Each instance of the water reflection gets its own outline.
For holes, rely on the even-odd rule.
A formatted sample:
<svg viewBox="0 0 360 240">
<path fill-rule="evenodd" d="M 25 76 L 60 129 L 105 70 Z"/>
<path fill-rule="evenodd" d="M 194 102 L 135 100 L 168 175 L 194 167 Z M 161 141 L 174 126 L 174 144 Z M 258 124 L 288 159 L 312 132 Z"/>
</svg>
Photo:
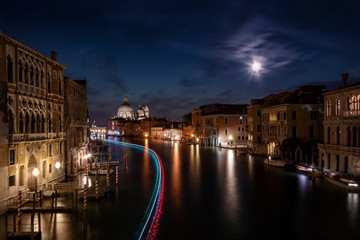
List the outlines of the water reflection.
<svg viewBox="0 0 360 240">
<path fill-rule="evenodd" d="M 142 168 L 142 177 L 143 181 L 142 181 L 145 187 L 143 189 L 145 194 L 151 186 L 151 181 L 149 181 L 149 178 L 151 174 L 150 162 L 151 160 L 149 154 L 149 153 L 146 149 L 143 153 L 143 158 L 142 163 L 143 161 Z M 148 139 L 145 139 L 145 147 L 148 148 Z"/>
<path fill-rule="evenodd" d="M 359 199 L 359 194 L 357 193 L 348 193 L 347 198 L 347 206 L 348 214 L 350 217 L 351 221 L 349 222 L 354 223 L 355 223 L 358 218 Z"/>
<path fill-rule="evenodd" d="M 233 224 L 236 223 L 236 217 L 238 212 L 239 202 L 239 198 L 237 188 L 237 180 L 235 172 L 236 168 L 235 163 L 235 156 L 234 150 L 228 150 L 227 155 L 226 162 L 225 183 L 225 194 L 224 203 L 226 215 L 228 219 L 228 222 Z"/>
<path fill-rule="evenodd" d="M 180 162 L 179 147 L 177 142 L 173 143 L 172 141 L 173 153 L 173 157 L 171 177 L 171 191 L 174 198 L 175 204 L 177 206 L 181 205 L 180 204 L 181 190 L 181 184 L 182 178 L 180 168 Z"/>
</svg>

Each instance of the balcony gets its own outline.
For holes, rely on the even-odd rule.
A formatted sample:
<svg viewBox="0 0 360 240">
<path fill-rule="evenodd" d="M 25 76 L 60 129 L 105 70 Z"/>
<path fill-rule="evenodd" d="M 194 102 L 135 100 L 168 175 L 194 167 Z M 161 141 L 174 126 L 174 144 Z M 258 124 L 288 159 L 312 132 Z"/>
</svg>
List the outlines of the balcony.
<svg viewBox="0 0 360 240">
<path fill-rule="evenodd" d="M 45 97 L 46 96 L 46 92 L 45 89 L 44 89 L 23 83 L 18 83 L 18 87 L 20 92 L 23 92 L 33 94 L 39 96 Z"/>
<path fill-rule="evenodd" d="M 346 110 L 348 111 L 343 111 L 343 116 L 346 117 L 359 117 L 360 115 L 360 110 Z"/>
<path fill-rule="evenodd" d="M 360 147 L 355 147 L 347 146 L 332 144 L 318 144 L 318 149 L 321 149 L 333 151 L 339 151 L 348 153 L 352 153 L 358 155 L 360 154 Z"/>
<path fill-rule="evenodd" d="M 9 134 L 9 143 L 13 143 L 27 141 L 34 141 L 45 140 L 46 138 L 46 133 L 30 133 L 28 134 Z"/>
</svg>

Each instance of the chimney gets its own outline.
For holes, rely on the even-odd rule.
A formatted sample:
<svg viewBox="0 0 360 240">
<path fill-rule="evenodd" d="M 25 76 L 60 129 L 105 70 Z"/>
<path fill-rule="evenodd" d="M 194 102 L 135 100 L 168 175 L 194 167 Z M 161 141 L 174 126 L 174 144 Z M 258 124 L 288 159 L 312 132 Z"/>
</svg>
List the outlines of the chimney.
<svg viewBox="0 0 360 240">
<path fill-rule="evenodd" d="M 346 73 L 342 73 L 341 75 L 343 82 L 344 87 L 346 87 L 348 78 L 348 75 L 350 74 Z"/>
<path fill-rule="evenodd" d="M 51 51 L 51 59 L 55 61 L 57 61 L 57 52 L 55 51 Z"/>
</svg>

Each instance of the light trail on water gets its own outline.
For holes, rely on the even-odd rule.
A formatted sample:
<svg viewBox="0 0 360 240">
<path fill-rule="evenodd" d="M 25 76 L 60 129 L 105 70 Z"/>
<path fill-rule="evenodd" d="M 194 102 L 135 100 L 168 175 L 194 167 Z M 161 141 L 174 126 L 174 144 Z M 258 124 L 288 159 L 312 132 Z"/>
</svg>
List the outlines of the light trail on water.
<svg viewBox="0 0 360 240">
<path fill-rule="evenodd" d="M 151 240 L 156 238 L 156 235 L 158 231 L 160 218 L 162 211 L 163 198 L 164 184 L 164 170 L 163 165 L 161 159 L 156 152 L 149 148 L 140 145 L 129 143 L 112 140 L 104 139 L 100 139 L 104 141 L 137 149 L 144 151 L 148 151 L 148 152 L 154 161 L 156 168 L 156 178 L 154 187 L 152 195 L 148 206 L 146 210 L 142 221 L 141 221 L 138 233 L 139 234 L 138 238 L 139 240 L 143 239 L 147 239 Z M 144 237 L 146 233 L 146 238 Z"/>
</svg>

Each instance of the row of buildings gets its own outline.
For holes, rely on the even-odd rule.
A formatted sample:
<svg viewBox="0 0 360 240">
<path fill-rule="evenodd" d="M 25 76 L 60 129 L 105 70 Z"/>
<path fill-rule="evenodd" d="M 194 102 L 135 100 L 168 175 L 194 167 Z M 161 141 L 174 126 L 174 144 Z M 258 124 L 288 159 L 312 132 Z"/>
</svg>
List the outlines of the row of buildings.
<svg viewBox="0 0 360 240">
<path fill-rule="evenodd" d="M 188 125 L 184 127 L 182 135 L 184 140 L 194 142 L 194 138 L 203 145 L 242 147 L 247 148 L 251 153 L 269 155 L 281 155 L 286 158 L 302 163 L 314 164 L 319 168 L 354 175 L 360 175 L 360 83 L 347 85 L 348 74 L 342 74 L 343 87 L 330 91 L 324 91 L 325 86 L 303 86 L 292 92 L 285 92 L 278 94 L 272 94 L 260 99 L 252 99 L 250 105 L 210 104 L 201 106 L 190 113 L 190 120 Z"/>
<path fill-rule="evenodd" d="M 86 80 L 75 81 L 64 76 L 64 71 L 66 67 L 57 62 L 57 53 L 52 50 L 50 58 L 1 33 L 0 32 L 0 211 L 6 208 L 7 201 L 19 191 L 32 191 L 36 188 L 44 188 L 55 182 L 63 180 L 66 174 L 71 175 L 83 164 L 83 156 L 88 154 L 89 119 L 87 105 Z M 39 176 L 34 176 L 33 171 L 36 167 L 39 171 Z"/>
</svg>

